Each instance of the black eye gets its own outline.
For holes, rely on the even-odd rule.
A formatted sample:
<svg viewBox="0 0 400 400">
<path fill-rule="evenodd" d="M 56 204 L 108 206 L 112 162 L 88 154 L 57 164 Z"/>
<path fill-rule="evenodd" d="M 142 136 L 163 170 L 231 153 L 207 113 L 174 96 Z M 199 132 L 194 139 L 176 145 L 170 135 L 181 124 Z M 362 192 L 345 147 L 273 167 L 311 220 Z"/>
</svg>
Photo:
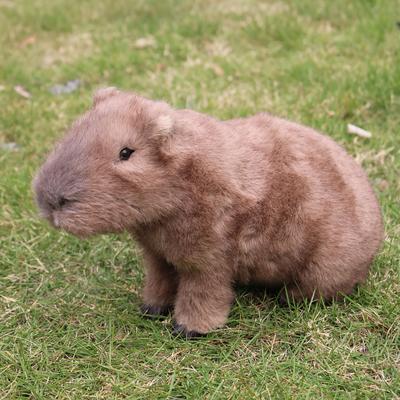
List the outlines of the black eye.
<svg viewBox="0 0 400 400">
<path fill-rule="evenodd" d="M 120 151 L 119 156 L 120 160 L 121 160 L 125 161 L 129 159 L 132 153 L 136 150 L 125 147 Z"/>
</svg>

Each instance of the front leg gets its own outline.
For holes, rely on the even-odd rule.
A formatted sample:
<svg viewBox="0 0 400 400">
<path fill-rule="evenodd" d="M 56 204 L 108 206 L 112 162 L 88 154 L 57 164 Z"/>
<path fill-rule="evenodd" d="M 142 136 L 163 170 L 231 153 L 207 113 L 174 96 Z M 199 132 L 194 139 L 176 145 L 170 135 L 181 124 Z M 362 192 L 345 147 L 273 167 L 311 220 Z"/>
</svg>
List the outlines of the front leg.
<svg viewBox="0 0 400 400">
<path fill-rule="evenodd" d="M 234 291 L 232 287 L 232 281 L 231 272 L 218 265 L 213 268 L 208 268 L 205 270 L 180 270 L 178 291 L 175 304 L 174 317 L 175 320 L 174 333 L 180 335 L 190 338 L 202 335 L 225 324 L 234 298 Z"/>
<path fill-rule="evenodd" d="M 174 303 L 176 295 L 178 283 L 178 276 L 174 266 L 168 263 L 162 258 L 145 249 L 144 253 L 145 279 L 142 297 L 143 297 L 143 303 L 141 307 L 141 311 L 144 315 L 151 316 L 164 315 L 168 314 Z"/>
</svg>

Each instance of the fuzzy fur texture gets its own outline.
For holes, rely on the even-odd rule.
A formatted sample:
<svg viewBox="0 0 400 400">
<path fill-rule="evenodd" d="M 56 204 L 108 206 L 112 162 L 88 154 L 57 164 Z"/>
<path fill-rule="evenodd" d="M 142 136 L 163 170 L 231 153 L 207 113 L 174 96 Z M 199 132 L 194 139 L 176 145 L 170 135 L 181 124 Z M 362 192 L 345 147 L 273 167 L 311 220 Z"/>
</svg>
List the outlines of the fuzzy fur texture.
<svg viewBox="0 0 400 400">
<path fill-rule="evenodd" d="M 173 307 L 177 332 L 192 337 L 224 325 L 234 298 L 234 283 L 284 287 L 288 295 L 294 299 L 321 297 L 328 300 L 350 293 L 356 285 L 366 279 L 369 267 L 382 241 L 383 229 L 379 206 L 366 176 L 360 167 L 337 143 L 309 128 L 263 113 L 252 117 L 223 121 L 189 110 L 175 110 L 165 103 L 153 101 L 109 87 L 96 92 L 92 109 L 79 119 L 47 159 L 33 182 L 41 214 L 56 227 L 82 237 L 101 233 L 129 231 L 143 250 L 146 275 L 143 297 L 145 314 L 162 313 Z M 136 150 L 128 160 L 119 160 L 119 152 L 124 146 Z"/>
</svg>

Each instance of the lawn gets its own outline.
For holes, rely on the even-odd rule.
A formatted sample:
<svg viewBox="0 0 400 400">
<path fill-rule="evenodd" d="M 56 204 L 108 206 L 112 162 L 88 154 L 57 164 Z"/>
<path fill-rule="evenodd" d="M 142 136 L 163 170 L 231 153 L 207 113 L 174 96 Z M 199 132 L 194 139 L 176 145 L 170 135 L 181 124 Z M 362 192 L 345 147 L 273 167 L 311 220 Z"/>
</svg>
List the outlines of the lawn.
<svg viewBox="0 0 400 400">
<path fill-rule="evenodd" d="M 299 1 L 213 0 L 96 0 L 0 0 L 0 398 L 15 399 L 400 399 L 400 28 L 400 4 L 398 0 L 303 0 Z M 37 215 L 31 192 L 31 179 L 54 142 L 80 113 L 90 106 L 94 89 L 111 85 L 133 90 L 152 98 L 162 98 L 177 107 L 188 107 L 223 118 L 248 115 L 264 110 L 312 126 L 337 140 L 364 166 L 379 197 L 385 219 L 386 237 L 383 249 L 373 264 L 368 282 L 342 303 L 279 306 L 277 298 L 241 289 L 226 327 L 193 342 L 171 336 L 171 318 L 155 321 L 142 318 L 138 312 L 143 273 L 139 254 L 127 236 L 105 236 L 83 241 L 49 228 Z M 372 132 L 370 140 L 346 133 L 349 122 Z M 79 87 L 70 93 L 53 94 L 55 86 L 79 79 Z"/>
</svg>

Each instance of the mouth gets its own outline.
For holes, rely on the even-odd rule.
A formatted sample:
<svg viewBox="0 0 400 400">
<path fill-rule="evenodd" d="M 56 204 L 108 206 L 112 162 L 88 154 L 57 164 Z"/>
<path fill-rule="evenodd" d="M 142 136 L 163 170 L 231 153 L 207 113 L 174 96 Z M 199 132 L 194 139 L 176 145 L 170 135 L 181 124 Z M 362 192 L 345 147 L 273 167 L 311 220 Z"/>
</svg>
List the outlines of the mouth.
<svg viewBox="0 0 400 400">
<path fill-rule="evenodd" d="M 57 229 L 61 229 L 61 221 L 59 216 L 57 212 L 55 211 L 49 211 L 41 210 L 39 214 L 41 218 L 45 219 L 51 226 Z"/>
<path fill-rule="evenodd" d="M 117 214 L 113 214 L 112 209 L 104 208 L 100 202 L 95 205 L 84 202 L 80 200 L 72 200 L 68 199 L 62 207 L 56 208 L 50 207 L 46 204 L 45 206 L 39 207 L 40 212 L 40 216 L 48 222 L 50 226 L 57 230 L 66 232 L 79 238 L 87 238 L 99 234 L 116 233 L 120 233 L 128 228 L 127 219 Z M 137 207 L 130 206 L 130 213 L 132 219 L 136 221 L 142 216 L 141 210 Z"/>
<path fill-rule="evenodd" d="M 65 229 L 64 225 L 64 221 L 69 218 L 68 217 L 68 211 L 70 211 L 71 210 L 51 209 L 52 210 L 42 208 L 39 212 L 40 217 L 48 221 L 51 226 L 59 230 L 61 229 Z"/>
<path fill-rule="evenodd" d="M 59 216 L 55 213 L 53 213 L 52 224 L 55 228 L 60 229 L 61 229 L 60 220 Z"/>
<path fill-rule="evenodd" d="M 54 211 L 48 219 L 52 227 L 53 227 L 57 230 L 66 232 L 81 239 L 85 239 L 93 235 L 94 233 L 89 225 L 86 226 L 82 225 L 82 221 L 70 221 L 66 215 L 59 215 L 62 213 L 59 211 Z"/>
</svg>

